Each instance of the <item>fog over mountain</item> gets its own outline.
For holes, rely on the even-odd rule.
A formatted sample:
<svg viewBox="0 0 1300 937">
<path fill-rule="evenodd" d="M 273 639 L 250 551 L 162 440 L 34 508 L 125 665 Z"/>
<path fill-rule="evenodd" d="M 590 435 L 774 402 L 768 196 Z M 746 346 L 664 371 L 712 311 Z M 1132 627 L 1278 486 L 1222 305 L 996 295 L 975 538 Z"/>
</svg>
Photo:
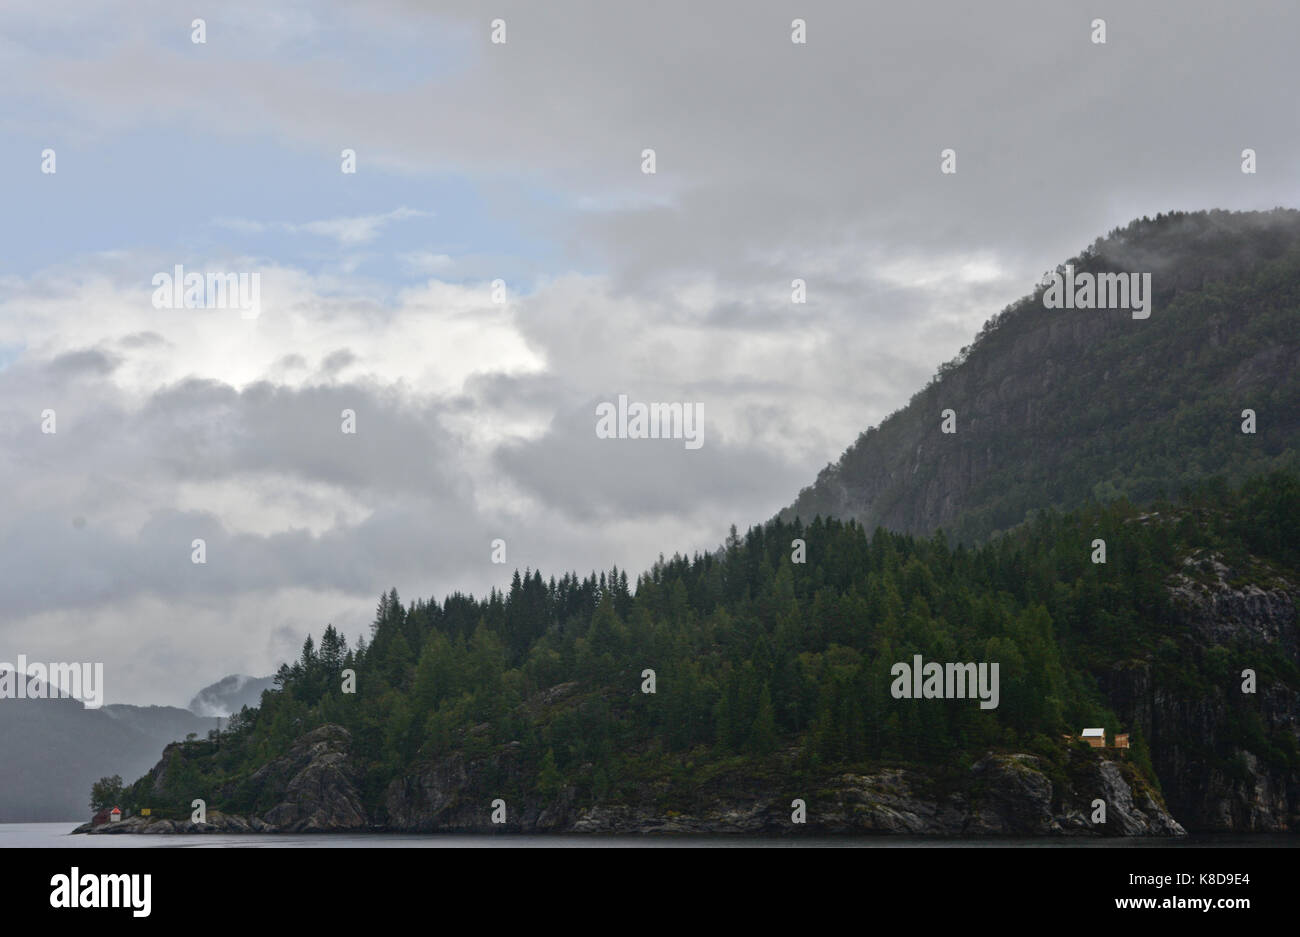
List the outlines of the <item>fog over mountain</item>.
<svg viewBox="0 0 1300 937">
<path fill-rule="evenodd" d="M 1059 266 L 1078 276 L 1146 270 L 1152 278 L 1150 321 L 1136 320 L 1130 309 L 1046 309 L 1043 286 L 992 316 L 977 336 L 901 409 L 863 432 L 834 465 L 828 465 L 781 516 L 853 518 L 866 526 L 926 534 L 940 527 L 967 544 L 1021 523 L 1036 511 L 1127 498 L 1139 504 L 1216 476 L 1236 481 L 1275 468 L 1294 467 L 1300 436 L 1300 337 L 1290 300 L 1298 274 L 1294 254 L 1300 242 L 1300 212 L 1281 209 L 1266 213 L 1178 212 L 1137 220 L 1114 230 Z M 1240 430 L 1245 410 L 1267 422 L 1268 433 L 1245 434 Z"/>
<path fill-rule="evenodd" d="M 190 701 L 188 709 L 195 714 L 206 717 L 226 717 L 246 706 L 255 707 L 259 704 L 262 692 L 273 687 L 273 677 L 255 678 L 244 675 L 230 675 L 215 683 L 204 688 Z"/>
</svg>

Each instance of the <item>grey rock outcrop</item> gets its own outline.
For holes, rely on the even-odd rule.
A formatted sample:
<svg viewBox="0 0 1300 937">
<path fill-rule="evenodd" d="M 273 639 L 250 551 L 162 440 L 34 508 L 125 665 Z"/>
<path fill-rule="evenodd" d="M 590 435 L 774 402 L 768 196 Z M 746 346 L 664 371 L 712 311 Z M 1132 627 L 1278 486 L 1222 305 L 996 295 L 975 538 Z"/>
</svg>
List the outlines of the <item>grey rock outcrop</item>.
<svg viewBox="0 0 1300 937">
<path fill-rule="evenodd" d="M 1101 687 L 1118 716 L 1145 737 L 1170 810 L 1191 830 L 1219 832 L 1286 832 L 1300 828 L 1300 772 L 1277 765 L 1270 767 L 1247 747 L 1248 740 L 1233 733 L 1232 705 L 1247 705 L 1239 691 L 1240 677 L 1234 673 L 1228 683 L 1197 694 L 1159 681 L 1150 660 L 1120 662 L 1101 676 Z M 1300 626 L 1297 622 L 1297 589 L 1291 583 L 1259 571 L 1246 578 L 1226 565 L 1218 554 L 1196 555 L 1185 559 L 1181 571 L 1170 579 L 1169 588 L 1178 619 L 1188 638 L 1201 651 L 1224 646 L 1258 648 L 1300 665 Z M 1300 694 L 1282 682 L 1262 680 L 1247 706 L 1267 732 L 1289 734 L 1300 743 Z"/>
<path fill-rule="evenodd" d="M 348 731 L 337 725 L 323 725 L 299 739 L 287 754 L 270 762 L 252 776 L 250 783 L 255 790 L 269 788 L 280 796 L 280 802 L 263 814 L 264 821 L 280 831 L 301 832 L 360 829 L 366 827 L 366 820 L 348 750 L 351 739 Z"/>
<path fill-rule="evenodd" d="M 209 809 L 206 822 L 137 816 L 94 827 L 87 823 L 73 831 L 98 835 L 192 833 L 332 832 L 357 830 L 367 827 L 367 818 L 357 786 L 356 770 L 350 756 L 351 735 L 338 725 L 323 725 L 303 736 L 282 756 L 267 763 L 247 780 L 244 795 L 275 803 L 260 816 L 242 816 Z M 169 746 L 149 776 L 151 789 L 159 799 L 175 799 L 169 788 L 168 769 L 178 746 Z M 235 792 L 225 789 L 220 796 L 228 797 Z"/>
<path fill-rule="evenodd" d="M 656 808 L 653 790 L 638 802 L 575 807 L 573 790 L 563 790 L 549 804 L 512 804 L 504 827 L 491 824 L 489 804 L 479 785 L 484 773 L 497 777 L 505 766 L 490 760 L 470 766 L 458 754 L 427 765 L 389 786 L 386 799 L 390 829 L 413 832 L 544 832 L 622 834 L 649 833 L 789 833 L 794 832 L 955 836 L 1180 836 L 1186 833 L 1130 765 L 1086 752 L 1072 752 L 1075 782 L 1057 787 L 1037 757 L 1025 754 L 987 754 L 948 792 L 935 794 L 932 776 L 898 767 L 865 775 L 843 774 L 827 779 L 805 795 L 806 823 L 796 826 L 791 820 L 791 797 L 733 777 L 727 788 L 751 790 L 747 795 L 701 797 L 702 807 L 678 811 Z M 1092 801 L 1099 797 L 1107 803 L 1106 824 L 1092 823 Z"/>
</svg>

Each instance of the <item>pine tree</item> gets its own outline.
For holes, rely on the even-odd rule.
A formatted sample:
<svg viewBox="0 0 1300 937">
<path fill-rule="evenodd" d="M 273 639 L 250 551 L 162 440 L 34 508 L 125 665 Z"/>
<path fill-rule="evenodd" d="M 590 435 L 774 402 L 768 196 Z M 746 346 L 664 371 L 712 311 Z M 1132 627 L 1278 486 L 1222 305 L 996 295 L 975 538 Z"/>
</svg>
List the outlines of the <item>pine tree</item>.
<svg viewBox="0 0 1300 937">
<path fill-rule="evenodd" d="M 538 771 L 537 790 L 545 800 L 552 800 L 558 793 L 562 782 L 562 778 L 557 767 L 554 752 L 551 748 L 547 748 Z"/>
<path fill-rule="evenodd" d="M 750 744 L 753 751 L 759 755 L 766 755 L 772 752 L 776 745 L 777 732 L 770 692 L 768 686 L 764 685 L 759 702 L 757 715 L 753 724 L 750 737 Z"/>
</svg>

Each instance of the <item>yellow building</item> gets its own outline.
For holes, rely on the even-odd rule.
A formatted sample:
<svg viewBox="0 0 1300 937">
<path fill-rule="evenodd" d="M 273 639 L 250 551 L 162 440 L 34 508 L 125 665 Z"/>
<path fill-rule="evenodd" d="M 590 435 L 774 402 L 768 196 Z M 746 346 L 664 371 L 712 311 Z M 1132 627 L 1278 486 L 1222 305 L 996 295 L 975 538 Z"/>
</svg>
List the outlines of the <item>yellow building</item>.
<svg viewBox="0 0 1300 937">
<path fill-rule="evenodd" d="M 1085 728 L 1078 737 L 1066 737 L 1072 740 L 1076 738 L 1085 742 L 1095 748 L 1130 749 L 1130 736 L 1126 733 L 1117 733 L 1114 738 L 1113 745 L 1107 745 L 1106 736 L 1104 728 Z"/>
</svg>

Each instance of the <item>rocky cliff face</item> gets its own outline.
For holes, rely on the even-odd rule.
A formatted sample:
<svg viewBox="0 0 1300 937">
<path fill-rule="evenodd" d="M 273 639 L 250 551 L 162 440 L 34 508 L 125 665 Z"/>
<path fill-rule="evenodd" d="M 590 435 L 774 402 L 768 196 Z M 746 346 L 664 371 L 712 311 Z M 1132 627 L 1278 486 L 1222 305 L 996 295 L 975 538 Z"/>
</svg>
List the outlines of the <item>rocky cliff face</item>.
<svg viewBox="0 0 1300 937">
<path fill-rule="evenodd" d="M 1299 779 L 1294 771 L 1270 770 L 1237 739 L 1226 736 L 1227 704 L 1222 693 L 1211 699 L 1191 700 L 1153 684 L 1147 664 L 1116 668 L 1103 686 L 1117 713 L 1149 738 L 1153 764 L 1172 812 L 1191 830 L 1222 832 L 1283 832 L 1297 829 Z M 1296 724 L 1300 706 L 1294 692 L 1260 693 L 1259 701 L 1267 722 Z M 1193 747 L 1178 743 L 1178 738 L 1198 738 L 1202 743 Z"/>
<path fill-rule="evenodd" d="M 258 816 L 241 816 L 210 809 L 205 823 L 138 816 L 91 829 L 89 823 L 74 831 L 98 834 L 221 832 L 319 832 L 357 830 L 368 825 L 357 786 L 356 770 L 349 755 L 350 733 L 338 725 L 324 725 L 301 737 L 284 756 L 268 762 L 247 781 L 248 789 L 239 792 L 274 805 Z M 168 770 L 175 745 L 170 745 L 150 774 L 152 791 L 161 799 L 173 800 Z M 214 802 L 231 797 L 237 792 L 229 787 L 219 792 Z"/>
<path fill-rule="evenodd" d="M 1127 661 L 1101 676 L 1103 689 L 1119 717 L 1138 729 L 1148 740 L 1155 769 L 1171 811 L 1191 830 L 1225 832 L 1278 832 L 1300 830 L 1300 771 L 1268 767 L 1246 746 L 1250 740 L 1232 732 L 1242 721 L 1234 716 L 1234 707 L 1258 714 L 1267 733 L 1287 732 L 1300 743 L 1300 693 L 1261 674 L 1255 695 L 1241 693 L 1241 674 L 1230 674 L 1227 683 L 1195 694 L 1155 679 L 1150 661 Z M 1300 639 L 1295 586 L 1273 576 L 1270 589 L 1256 584 L 1233 584 L 1241 577 L 1215 554 L 1187 557 L 1183 571 L 1171 578 L 1170 590 L 1193 651 L 1231 644 L 1273 651 L 1292 663 L 1300 664 Z"/>
<path fill-rule="evenodd" d="M 389 786 L 386 802 L 390 828 L 410 832 L 621 833 L 787 833 L 792 832 L 958 836 L 1181 836 L 1185 832 L 1130 765 L 1085 752 L 1073 752 L 1071 778 L 1064 785 L 1049 778 L 1040 759 L 1026 754 L 986 755 L 954 786 L 939 791 L 929 775 L 895 768 L 868 775 L 842 774 L 830 777 L 802 796 L 762 789 L 771 785 L 729 777 L 715 792 L 699 792 L 695 800 L 708 806 L 680 811 L 657 807 L 653 790 L 641 802 L 583 806 L 575 804 L 573 790 L 560 791 L 551 802 L 507 805 L 506 824 L 492 824 L 490 802 L 480 792 L 483 773 L 502 769 L 500 760 L 468 766 L 459 754 L 434 762 Z M 806 822 L 797 826 L 792 819 L 794 797 L 805 800 Z M 1107 804 L 1104 824 L 1091 821 L 1096 798 Z"/>
<path fill-rule="evenodd" d="M 1039 758 L 1023 754 L 984 756 L 962 779 L 939 790 L 930 775 L 895 768 L 868 775 L 842 774 L 829 777 L 804 795 L 769 790 L 770 784 L 730 776 L 693 799 L 708 806 L 680 811 L 656 807 L 656 791 L 648 790 L 642 802 L 579 805 L 572 790 L 561 790 L 547 803 L 507 803 L 505 824 L 493 824 L 491 798 L 484 794 L 488 774 L 499 784 L 512 778 L 511 750 L 469 763 L 459 753 L 427 764 L 389 786 L 385 799 L 386 823 L 370 825 L 361 804 L 348 754 L 348 732 L 328 724 L 301 738 L 288 754 L 267 764 L 253 778 L 280 802 L 257 817 L 209 811 L 206 823 L 136 816 L 92 829 L 89 823 L 75 830 L 97 835 L 195 833 L 343 832 L 378 826 L 393 832 L 636 833 L 868 833 L 950 836 L 1179 836 L 1185 832 L 1130 765 L 1086 751 L 1072 753 L 1069 781 L 1052 781 Z M 793 797 L 806 801 L 806 824 L 796 826 L 791 819 Z M 1096 799 L 1106 802 L 1106 822 L 1092 822 Z M 166 785 L 165 757 L 153 774 L 154 782 Z"/>
<path fill-rule="evenodd" d="M 350 733 L 337 725 L 324 725 L 306 735 L 295 744 L 288 754 L 265 765 L 252 776 L 250 784 L 261 800 L 261 792 L 269 790 L 278 803 L 262 815 L 265 822 L 277 829 L 292 832 L 357 829 L 366 826 L 365 814 L 356 784 L 358 776 L 349 757 Z"/>
</svg>

